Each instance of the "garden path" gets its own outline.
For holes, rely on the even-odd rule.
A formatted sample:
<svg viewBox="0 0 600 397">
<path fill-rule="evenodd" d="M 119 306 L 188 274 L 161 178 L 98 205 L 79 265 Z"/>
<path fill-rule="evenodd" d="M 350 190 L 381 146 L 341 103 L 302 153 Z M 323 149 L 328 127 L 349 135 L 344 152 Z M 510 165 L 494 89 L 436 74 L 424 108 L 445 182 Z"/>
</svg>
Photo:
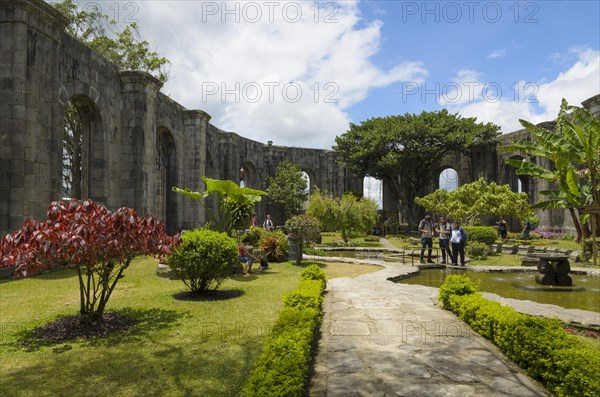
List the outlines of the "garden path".
<svg viewBox="0 0 600 397">
<path fill-rule="evenodd" d="M 389 282 L 388 278 L 412 271 L 410 267 L 390 262 L 381 262 L 382 270 L 352 278 L 329 279 L 324 302 L 324 318 L 309 396 L 317 397 L 328 396 L 367 396 L 371 397 L 412 396 L 416 397 L 459 396 L 546 396 L 547 392 L 538 384 L 526 376 L 495 347 L 473 331 L 453 314 L 436 305 L 437 288 Z"/>
</svg>

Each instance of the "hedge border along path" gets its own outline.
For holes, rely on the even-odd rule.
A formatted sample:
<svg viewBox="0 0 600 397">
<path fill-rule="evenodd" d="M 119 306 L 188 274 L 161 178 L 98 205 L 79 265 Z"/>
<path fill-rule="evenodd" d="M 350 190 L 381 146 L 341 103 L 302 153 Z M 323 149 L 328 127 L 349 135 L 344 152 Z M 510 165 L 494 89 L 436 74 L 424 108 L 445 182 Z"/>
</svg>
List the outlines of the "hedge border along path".
<svg viewBox="0 0 600 397">
<path fill-rule="evenodd" d="M 312 350 L 323 314 L 321 306 L 323 301 L 322 293 L 326 284 L 325 275 L 315 263 L 307 267 L 302 271 L 298 288 L 294 291 L 284 296 L 283 301 L 284 305 L 265 344 L 264 350 L 256 361 L 254 367 L 249 376 L 243 392 L 247 396 L 302 396 L 307 385 L 312 357 Z"/>
<path fill-rule="evenodd" d="M 600 346 L 594 346 L 581 338 L 567 333 L 557 319 L 541 318 L 519 313 L 508 307 L 486 299 L 476 292 L 476 287 L 466 276 L 452 275 L 447 277 L 440 289 L 439 298 L 445 308 L 450 310 L 467 323 L 477 332 L 495 344 L 511 359 L 524 369 L 531 377 L 540 381 L 551 391 L 560 397 L 571 397 L 575 396 L 590 397 L 600 396 Z"/>
</svg>

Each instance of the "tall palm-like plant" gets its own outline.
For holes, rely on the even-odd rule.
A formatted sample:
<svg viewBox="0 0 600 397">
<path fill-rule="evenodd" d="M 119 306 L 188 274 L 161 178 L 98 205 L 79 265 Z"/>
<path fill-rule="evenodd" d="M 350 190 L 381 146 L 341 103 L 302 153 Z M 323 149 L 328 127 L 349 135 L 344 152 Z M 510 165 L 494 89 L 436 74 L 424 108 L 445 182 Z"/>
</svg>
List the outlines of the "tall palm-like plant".
<svg viewBox="0 0 600 397">
<path fill-rule="evenodd" d="M 248 224 L 255 210 L 255 204 L 261 201 L 261 196 L 267 193 L 263 191 L 242 187 L 229 180 L 220 180 L 203 177 L 206 187 L 205 192 L 199 192 L 174 187 L 171 189 L 175 192 L 183 194 L 197 201 L 206 211 L 210 219 L 212 228 L 217 231 L 229 233 L 233 230 L 241 228 Z M 216 211 L 204 204 L 204 199 L 212 194 L 216 194 L 219 198 Z"/>
<path fill-rule="evenodd" d="M 524 160 L 511 159 L 506 161 L 508 165 L 515 167 L 517 175 L 527 175 L 554 183 L 557 188 L 539 192 L 548 199 L 537 202 L 532 208 L 539 209 L 565 208 L 569 210 L 577 231 L 578 241 L 583 237 L 589 237 L 591 231 L 588 225 L 589 215 L 579 214 L 578 210 L 581 206 L 600 203 L 599 177 L 600 173 L 600 119 L 584 108 L 568 105 L 567 101 L 563 99 L 556 123 L 555 131 L 544 129 L 524 120 L 519 120 L 524 127 L 536 138 L 535 142 L 518 141 L 506 146 L 499 147 L 500 150 L 525 154 L 530 156 L 547 158 L 554 163 L 554 169 L 547 169 L 537 164 Z"/>
</svg>

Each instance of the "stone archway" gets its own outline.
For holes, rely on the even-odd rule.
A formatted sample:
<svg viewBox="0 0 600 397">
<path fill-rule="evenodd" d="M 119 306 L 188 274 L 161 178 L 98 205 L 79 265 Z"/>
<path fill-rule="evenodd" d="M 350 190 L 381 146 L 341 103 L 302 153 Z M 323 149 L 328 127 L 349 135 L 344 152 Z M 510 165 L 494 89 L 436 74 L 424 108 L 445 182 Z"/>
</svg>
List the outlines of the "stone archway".
<svg viewBox="0 0 600 397">
<path fill-rule="evenodd" d="M 523 192 L 529 195 L 530 181 L 530 177 L 523 175 L 517 175 L 514 167 L 509 166 L 505 164 L 504 169 L 504 179 L 509 186 L 510 186 L 511 190 L 518 193 Z M 515 160 L 526 161 L 524 157 L 517 155 L 515 155 L 510 157 L 511 160 Z M 533 199 L 530 197 L 530 201 Z"/>
<path fill-rule="evenodd" d="M 239 185 L 243 187 L 250 188 L 256 188 L 257 183 L 256 178 L 256 168 L 253 163 L 246 161 L 240 166 L 240 170 Z"/>
<path fill-rule="evenodd" d="M 177 156 L 175 142 L 174 138 L 170 130 L 164 127 L 160 127 L 157 133 L 157 152 L 156 167 L 160 174 L 160 201 L 159 210 L 165 223 L 168 233 L 172 234 L 178 231 L 178 227 L 177 216 L 178 214 L 176 193 L 172 191 L 172 187 L 177 186 Z"/>
<path fill-rule="evenodd" d="M 106 204 L 107 199 L 106 188 L 107 162 L 106 156 L 104 127 L 100 113 L 96 105 L 89 97 L 82 95 L 75 95 L 64 105 L 64 120 L 62 138 L 62 155 L 61 174 L 62 178 L 60 198 L 84 199 L 89 198 Z"/>
</svg>

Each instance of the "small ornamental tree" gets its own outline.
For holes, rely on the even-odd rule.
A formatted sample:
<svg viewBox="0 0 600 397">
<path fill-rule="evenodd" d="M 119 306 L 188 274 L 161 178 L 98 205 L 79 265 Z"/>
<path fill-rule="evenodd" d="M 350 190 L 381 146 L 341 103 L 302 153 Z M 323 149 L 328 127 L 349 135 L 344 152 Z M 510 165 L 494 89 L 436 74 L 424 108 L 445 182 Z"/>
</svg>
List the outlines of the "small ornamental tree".
<svg viewBox="0 0 600 397">
<path fill-rule="evenodd" d="M 5 236 L 0 243 L 0 266 L 15 266 L 15 277 L 33 275 L 63 265 L 74 267 L 77 271 L 80 290 L 80 313 L 83 321 L 94 322 L 102 320 L 106 305 L 119 280 L 124 277 L 124 272 L 137 255 L 150 255 L 157 256 L 169 254 L 172 246 L 178 244 L 179 236 L 169 237 L 166 232 L 165 226 L 152 215 L 141 217 L 131 208 L 121 208 L 113 212 L 89 199 L 84 201 L 55 201 L 49 207 L 46 221 L 27 220 L 19 231 Z"/>
<path fill-rule="evenodd" d="M 307 214 L 315 217 L 320 220 L 322 229 L 326 231 L 340 231 L 343 239 L 346 243 L 350 238 L 369 233 L 376 224 L 379 218 L 377 204 L 374 200 L 364 197 L 360 199 L 350 193 L 346 193 L 340 198 L 336 198 L 323 194 L 317 190 L 311 196 L 307 210 Z"/>
<path fill-rule="evenodd" d="M 287 220 L 285 226 L 290 236 L 298 241 L 299 247 L 299 251 L 297 257 L 297 264 L 300 265 L 302 260 L 303 242 L 309 242 L 316 241 L 320 234 L 320 221 L 316 218 L 306 214 L 302 214 L 293 217 Z"/>
<path fill-rule="evenodd" d="M 504 218 L 527 219 L 533 215 L 530 208 L 527 194 L 523 192 L 519 193 L 513 192 L 508 185 L 499 185 L 494 182 L 487 183 L 483 177 L 478 180 L 464 185 L 450 192 L 440 188 L 427 196 L 415 198 L 415 202 L 429 212 L 444 214 L 453 219 L 461 220 L 463 224 L 473 224 L 481 220 L 481 217 L 490 216 L 497 218 Z"/>
<path fill-rule="evenodd" d="M 275 176 L 266 178 L 268 198 L 272 202 L 281 205 L 284 211 L 284 216 L 287 219 L 302 212 L 302 206 L 308 197 L 307 188 L 307 181 L 304 177 L 301 168 L 297 165 L 293 163 L 288 159 L 284 159 L 277 167 Z"/>
</svg>

